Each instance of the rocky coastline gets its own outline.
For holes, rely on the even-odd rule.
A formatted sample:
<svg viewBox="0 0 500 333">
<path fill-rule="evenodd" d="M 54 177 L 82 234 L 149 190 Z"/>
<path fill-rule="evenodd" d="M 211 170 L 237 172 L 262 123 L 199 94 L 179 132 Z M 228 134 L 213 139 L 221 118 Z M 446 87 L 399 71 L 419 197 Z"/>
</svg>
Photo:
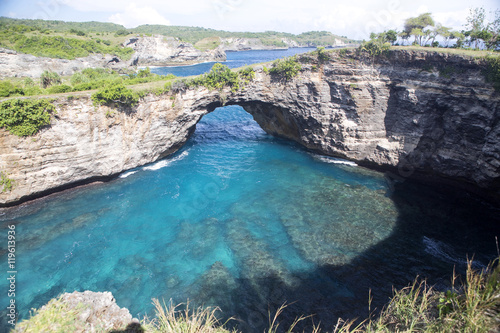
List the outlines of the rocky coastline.
<svg viewBox="0 0 500 333">
<path fill-rule="evenodd" d="M 113 109 L 107 106 L 94 107 L 89 95 L 76 98 L 59 97 L 55 102 L 57 113 L 51 124 L 33 137 L 21 138 L 0 129 L 0 169 L 12 179 L 15 185 L 11 191 L 0 193 L 0 206 L 11 206 L 65 188 L 99 179 L 108 179 L 126 170 L 158 160 L 178 150 L 189 138 L 201 117 L 221 105 L 222 95 L 226 104 L 239 105 L 249 112 L 267 133 L 296 141 L 307 148 L 326 155 L 342 157 L 370 167 L 390 171 L 396 181 L 409 178 L 432 179 L 472 188 L 495 195 L 500 192 L 500 95 L 484 77 L 485 64 L 479 60 L 463 56 L 426 51 L 394 50 L 378 61 L 358 55 L 353 51 L 331 53 L 328 61 L 320 63 L 304 62 L 298 76 L 288 81 L 279 80 L 266 72 L 261 66 L 255 68 L 256 78 L 242 89 L 234 92 L 227 88 L 223 92 L 200 87 L 185 89 L 158 96 L 151 94 L 142 98 L 138 105 L 126 110 Z"/>
<path fill-rule="evenodd" d="M 41 57 L 21 53 L 5 48 L 0 48 L 0 78 L 17 77 L 25 77 L 38 78 L 45 71 L 55 72 L 63 76 L 68 76 L 86 68 L 107 68 L 126 73 L 138 66 L 161 66 L 184 65 L 210 61 L 226 61 L 226 56 L 222 48 L 217 48 L 213 50 L 201 51 L 195 48 L 192 44 L 181 42 L 173 37 L 153 36 L 149 37 L 131 37 L 123 43 L 123 47 L 130 47 L 135 51 L 130 60 L 124 60 L 110 54 L 95 54 L 73 60 Z"/>
</svg>

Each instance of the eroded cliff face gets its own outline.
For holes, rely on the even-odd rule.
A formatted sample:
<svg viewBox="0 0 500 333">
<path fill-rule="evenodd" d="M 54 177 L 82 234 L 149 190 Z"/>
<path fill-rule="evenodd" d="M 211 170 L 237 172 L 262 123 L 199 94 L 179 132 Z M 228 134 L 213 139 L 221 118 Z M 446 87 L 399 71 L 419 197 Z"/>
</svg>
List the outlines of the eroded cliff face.
<svg viewBox="0 0 500 333">
<path fill-rule="evenodd" d="M 290 139 L 323 154 L 344 157 L 362 164 L 391 170 L 396 177 L 422 176 L 465 183 L 494 192 L 500 190 L 500 95 L 483 79 L 484 66 L 472 59 L 430 52 L 394 51 L 384 60 L 375 64 L 369 59 L 360 58 L 353 53 L 332 53 L 330 61 L 319 63 L 312 56 L 304 62 L 302 73 L 287 83 L 256 68 L 256 78 L 243 89 L 233 93 L 228 89 L 221 92 L 198 88 L 157 96 L 146 96 L 135 108 L 119 110 L 106 107 L 94 107 L 88 97 L 70 100 L 62 98 L 56 102 L 57 112 L 51 125 L 33 137 L 19 138 L 0 129 L 0 169 L 14 181 L 14 190 L 0 194 L 0 205 L 8 205 L 67 185 L 114 175 L 131 168 L 155 161 L 175 151 L 185 143 L 203 115 L 221 105 L 220 100 L 243 106 L 268 133 Z"/>
<path fill-rule="evenodd" d="M 103 67 L 126 72 L 134 66 L 156 66 L 183 65 L 215 61 L 226 61 L 225 51 L 220 47 L 213 50 L 201 51 L 188 43 L 181 42 L 172 37 L 156 36 L 149 37 L 132 37 L 123 43 L 123 47 L 130 47 L 135 51 L 130 60 L 126 61 L 112 55 L 93 54 L 86 57 L 71 60 L 42 57 L 21 53 L 0 47 L 0 77 L 40 77 L 45 70 L 52 71 L 64 76 L 68 76 L 86 68 L 92 68 Z"/>
<path fill-rule="evenodd" d="M 184 65 L 205 62 L 222 61 L 226 61 L 226 55 L 223 49 L 219 47 L 213 50 L 203 51 L 198 50 L 192 45 L 188 43 L 182 42 L 177 39 L 172 37 L 155 36 L 149 37 L 133 37 L 124 42 L 123 46 L 132 48 L 135 52 L 130 62 L 134 65 L 149 66 Z"/>
</svg>

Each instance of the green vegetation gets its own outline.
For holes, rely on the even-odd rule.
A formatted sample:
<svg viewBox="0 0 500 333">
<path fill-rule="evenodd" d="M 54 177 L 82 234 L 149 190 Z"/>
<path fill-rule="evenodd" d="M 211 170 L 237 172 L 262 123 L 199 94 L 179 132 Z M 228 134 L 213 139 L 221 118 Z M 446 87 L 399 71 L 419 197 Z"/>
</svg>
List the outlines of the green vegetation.
<svg viewBox="0 0 500 333">
<path fill-rule="evenodd" d="M 253 68 L 249 67 L 236 72 L 231 70 L 225 65 L 219 63 L 215 63 L 209 72 L 192 79 L 184 82 L 187 87 L 196 86 L 203 86 L 209 89 L 216 89 L 220 91 L 226 87 L 230 87 L 232 91 L 236 91 L 253 79 L 255 74 Z"/>
<path fill-rule="evenodd" d="M 22 88 L 13 85 L 11 82 L 7 81 L 0 81 L 0 97 L 8 97 L 12 95 L 18 95 L 22 94 Z"/>
<path fill-rule="evenodd" d="M 467 30 L 458 31 L 454 31 L 450 28 L 442 25 L 434 20 L 431 13 L 425 13 L 415 17 L 411 17 L 405 20 L 404 28 L 400 33 L 395 30 L 390 30 L 376 34 L 372 33 L 370 37 L 370 41 L 382 40 L 393 45 L 400 45 L 397 42 L 399 37 L 402 45 L 410 43 L 410 38 L 413 37 L 412 45 L 438 47 L 442 44 L 436 40 L 439 35 L 445 47 L 449 47 L 450 41 L 455 41 L 454 48 L 461 48 L 467 45 L 476 49 L 480 47 L 485 47 L 489 50 L 498 50 L 500 47 L 500 10 L 496 10 L 494 14 L 494 18 L 487 22 L 485 8 L 471 8 L 467 20 L 466 26 Z"/>
<path fill-rule="evenodd" d="M 12 332 L 50 332 L 57 333 L 80 332 L 88 331 L 87 322 L 80 318 L 81 313 L 87 310 L 88 306 L 80 303 L 76 307 L 71 308 L 62 301 L 60 297 L 52 300 L 42 308 L 37 310 L 32 311 L 29 320 L 24 320 L 18 323 Z M 105 332 L 104 327 L 93 327 L 95 332 Z"/>
<path fill-rule="evenodd" d="M 4 17 L 0 17 L 0 26 L 23 26 L 35 29 L 41 31 L 67 32 L 71 32 L 71 30 L 80 31 L 87 33 L 91 32 L 108 33 L 113 33 L 121 29 L 125 29 L 124 26 L 112 23 L 96 22 L 97 21 L 85 22 L 68 22 L 52 20 L 44 20 L 38 19 L 34 20 L 28 19 L 16 19 Z"/>
<path fill-rule="evenodd" d="M 494 50 L 500 48 L 500 10 L 495 11 L 495 19 L 487 24 L 486 19 L 486 14 L 484 8 L 480 7 L 481 8 L 470 8 L 469 15 L 467 18 L 467 22 L 466 26 L 468 30 L 462 32 L 464 36 L 468 38 L 468 42 L 470 46 L 474 43 L 474 48 L 478 48 L 478 43 L 482 41 L 489 50 Z"/>
<path fill-rule="evenodd" d="M 175 306 L 171 303 L 167 306 L 165 303 L 161 304 L 157 299 L 153 299 L 153 303 L 155 307 L 156 316 L 153 320 L 144 319 L 143 326 L 146 332 L 157 333 L 172 333 L 176 332 L 183 333 L 229 333 L 230 331 L 224 327 L 225 323 L 221 324 L 217 318 L 216 313 L 221 310 L 218 308 L 197 308 L 192 311 L 189 307 L 189 302 L 187 302 L 184 310 L 177 310 L 182 304 Z"/>
<path fill-rule="evenodd" d="M 15 50 L 19 52 L 40 56 L 55 58 L 72 59 L 98 53 L 115 55 L 125 60 L 129 59 L 134 51 L 130 48 L 126 47 L 122 47 L 119 40 L 111 41 L 107 39 L 102 39 L 91 35 L 89 31 L 100 29 L 108 31 L 117 25 L 95 22 L 81 23 L 54 21 L 32 20 L 17 20 L 5 18 L 0 18 L 0 46 Z M 47 27 L 53 27 L 53 31 Z"/>
<path fill-rule="evenodd" d="M 194 47 L 202 51 L 211 50 L 217 48 L 221 43 L 221 42 L 219 37 L 208 37 L 199 41 L 194 44 Z"/>
<path fill-rule="evenodd" d="M 318 47 L 317 51 L 318 61 L 321 63 L 328 61 L 329 59 L 328 53 L 326 52 L 324 47 Z"/>
<path fill-rule="evenodd" d="M 5 46 L 20 52 L 37 56 L 64 59 L 74 59 L 78 57 L 85 57 L 91 54 L 99 53 L 104 54 L 111 54 L 119 57 L 124 60 L 129 60 L 134 50 L 128 47 L 123 47 L 116 45 L 112 46 L 108 45 L 100 40 L 84 40 L 73 38 L 68 38 L 57 36 L 27 36 L 20 34 L 12 36 L 8 39 L 9 43 Z"/>
<path fill-rule="evenodd" d="M 114 84 L 105 86 L 100 89 L 91 96 L 92 99 L 95 105 L 111 105 L 117 103 L 120 105 L 131 106 L 138 104 L 139 96 L 130 89 L 126 87 L 121 83 L 117 83 L 119 84 Z"/>
<path fill-rule="evenodd" d="M 500 56 L 487 56 L 486 59 L 487 64 L 487 68 L 484 72 L 487 81 L 493 83 L 494 86 L 497 91 L 500 91 Z"/>
<path fill-rule="evenodd" d="M 282 39 L 285 38 L 295 41 L 303 45 L 320 46 L 334 45 L 336 40 L 341 40 L 347 43 L 356 42 L 346 37 L 335 35 L 330 32 L 324 31 L 312 31 L 296 35 L 289 33 L 270 31 L 261 32 L 257 33 L 253 32 L 233 32 L 195 27 L 174 26 L 152 25 L 143 25 L 130 30 L 135 33 L 141 33 L 158 34 L 180 38 L 183 41 L 195 44 L 207 38 L 219 37 L 224 38 L 258 38 L 265 45 L 280 47 L 286 46 Z"/>
<path fill-rule="evenodd" d="M 0 187 L 2 187 L 2 193 L 5 192 L 10 192 L 13 188 L 13 180 L 9 178 L 8 177 L 4 172 L 0 171 Z"/>
<path fill-rule="evenodd" d="M 143 83 L 162 81 L 173 79 L 175 76 L 171 74 L 164 76 L 151 73 L 149 68 L 139 70 L 137 73 L 133 73 L 129 75 L 121 75 L 109 69 L 101 68 L 87 68 L 67 78 L 62 78 L 56 73 L 45 71 L 42 75 L 38 83 L 30 78 L 26 78 L 22 81 L 6 80 L 0 82 L 0 97 L 29 96 L 48 94 L 52 94 L 92 90 L 106 86 L 119 84 L 130 85 L 135 85 Z"/>
<path fill-rule="evenodd" d="M 111 48 L 119 47 L 118 38 L 123 41 L 125 37 L 131 34 L 138 35 L 161 35 L 178 38 L 183 41 L 191 43 L 201 50 L 215 49 L 220 43 L 219 38 L 259 38 L 264 45 L 280 47 L 286 46 L 282 39 L 286 38 L 302 45 L 317 46 L 335 45 L 337 39 L 347 43 L 356 42 L 344 36 L 339 36 L 326 31 L 313 31 L 296 35 L 289 33 L 270 31 L 256 33 L 252 32 L 233 32 L 196 27 L 151 25 L 143 25 L 136 28 L 127 30 L 123 26 L 111 23 L 89 22 L 73 22 L 15 19 L 1 17 L 0 22 L 0 40 L 5 46 L 9 46 L 11 33 L 51 37 L 57 36 L 67 38 L 67 35 L 73 35 L 75 39 L 91 41 L 101 45 L 105 44 Z M 96 38 L 107 35 L 106 39 Z"/>
<path fill-rule="evenodd" d="M 382 310 L 378 317 L 367 319 L 354 328 L 354 321 L 344 322 L 340 321 L 335 332 L 427 332 L 431 333 L 452 332 L 488 332 L 497 331 L 500 327 L 497 320 L 499 314 L 500 298 L 500 269 L 497 262 L 488 266 L 485 270 L 478 271 L 473 269 L 471 260 L 469 261 L 465 279 L 460 285 L 456 285 L 457 277 L 453 276 L 451 289 L 444 292 L 439 292 L 435 290 L 424 281 L 416 280 L 407 287 L 400 290 L 395 291 L 390 303 Z"/>
<path fill-rule="evenodd" d="M 11 133 L 18 136 L 30 136 L 35 134 L 44 126 L 50 124 L 50 114 L 54 112 L 55 108 L 49 100 L 45 99 L 12 99 L 2 102 L 0 105 L 0 127 L 6 129 Z"/>
<path fill-rule="evenodd" d="M 61 78 L 58 74 L 54 72 L 50 72 L 46 70 L 41 74 L 40 81 L 43 88 L 46 88 L 53 85 L 60 84 L 61 84 Z"/>
<path fill-rule="evenodd" d="M 286 81 L 290 80 L 298 74 L 301 69 L 301 64 L 298 62 L 296 57 L 291 57 L 284 59 L 279 59 L 273 62 L 272 68 L 268 70 L 270 74 L 282 78 Z"/>
</svg>

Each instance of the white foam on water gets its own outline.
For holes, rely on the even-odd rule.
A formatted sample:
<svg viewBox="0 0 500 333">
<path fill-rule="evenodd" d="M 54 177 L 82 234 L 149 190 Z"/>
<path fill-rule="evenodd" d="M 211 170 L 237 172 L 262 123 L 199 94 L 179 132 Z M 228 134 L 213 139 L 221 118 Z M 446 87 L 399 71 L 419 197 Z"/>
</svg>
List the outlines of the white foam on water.
<svg viewBox="0 0 500 333">
<path fill-rule="evenodd" d="M 339 164 L 351 166 L 355 167 L 359 166 L 356 163 L 351 161 L 339 158 L 332 157 L 315 154 L 311 154 L 315 159 L 324 162 L 334 164 Z"/>
<path fill-rule="evenodd" d="M 126 178 L 131 175 L 135 174 L 138 171 L 134 170 L 136 171 L 132 171 L 126 172 L 122 174 L 120 174 L 119 178 Z"/>
<path fill-rule="evenodd" d="M 423 242 L 425 246 L 425 251 L 429 254 L 442 260 L 445 260 L 449 262 L 460 264 L 464 264 L 464 260 L 457 258 L 452 248 L 448 245 L 440 241 L 424 236 L 423 238 Z"/>
<path fill-rule="evenodd" d="M 164 159 L 153 164 L 148 166 L 143 167 L 142 169 L 145 170 L 153 171 L 158 170 L 167 166 L 174 162 L 181 160 L 190 154 L 189 153 L 188 151 L 183 151 L 180 155 L 170 159 Z"/>
</svg>

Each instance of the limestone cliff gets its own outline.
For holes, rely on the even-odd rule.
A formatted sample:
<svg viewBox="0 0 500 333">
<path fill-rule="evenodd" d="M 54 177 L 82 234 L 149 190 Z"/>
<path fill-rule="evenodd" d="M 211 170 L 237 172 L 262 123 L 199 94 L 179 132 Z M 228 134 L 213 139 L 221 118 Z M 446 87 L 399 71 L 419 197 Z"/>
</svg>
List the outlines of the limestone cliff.
<svg viewBox="0 0 500 333">
<path fill-rule="evenodd" d="M 223 49 L 219 47 L 213 50 L 201 51 L 197 49 L 188 43 L 182 42 L 177 39 L 172 37 L 156 36 L 150 37 L 133 37 L 124 42 L 123 46 L 132 48 L 135 52 L 131 60 L 131 64 L 135 65 L 150 66 L 185 65 L 203 62 L 222 61 L 226 61 L 226 55 Z"/>
<path fill-rule="evenodd" d="M 427 177 L 436 180 L 448 180 L 499 193 L 500 184 L 500 96 L 483 77 L 484 64 L 476 60 L 459 56 L 432 52 L 392 51 L 388 56 L 375 63 L 352 52 L 330 54 L 330 60 L 319 64 L 315 56 L 305 56 L 301 74 L 287 82 L 269 75 L 257 67 L 255 79 L 243 89 L 233 93 L 228 88 L 221 93 L 203 88 L 186 89 L 160 96 L 148 95 L 135 108 L 127 110 L 113 110 L 106 107 L 95 108 L 88 97 L 70 100 L 61 97 L 56 103 L 57 113 L 49 126 L 33 137 L 19 138 L 0 129 L 0 169 L 14 181 L 14 190 L 0 194 L 0 205 L 13 204 L 67 185 L 114 175 L 131 168 L 152 162 L 173 152 L 184 144 L 202 116 L 219 106 L 222 93 L 227 104 L 238 104 L 244 107 L 268 133 L 294 140 L 308 148 L 324 154 L 344 157 L 362 164 L 389 170 L 398 177 Z"/>
<path fill-rule="evenodd" d="M 212 61 L 226 61 L 226 55 L 222 47 L 214 50 L 202 51 L 196 49 L 193 45 L 179 41 L 171 37 L 154 37 L 133 37 L 123 43 L 123 47 L 131 47 L 135 51 L 130 60 L 126 61 L 111 55 L 93 54 L 83 58 L 77 58 L 72 60 L 41 57 L 21 53 L 0 47 L 0 77 L 30 77 L 37 78 L 46 70 L 54 72 L 64 76 L 69 75 L 86 68 L 94 68 L 101 67 L 110 68 L 119 71 L 129 69 L 134 66 L 153 66 L 184 65 Z"/>
<path fill-rule="evenodd" d="M 83 58 L 77 58 L 72 60 L 43 57 L 37 57 L 33 55 L 25 54 L 4 48 L 0 48 L 0 78 L 11 77 L 27 77 L 38 78 L 46 70 L 57 73 L 64 76 L 71 75 L 80 70 L 87 68 L 105 67 L 117 70 L 128 67 L 129 63 L 122 61 L 117 57 L 109 55 L 94 54 Z"/>
</svg>

